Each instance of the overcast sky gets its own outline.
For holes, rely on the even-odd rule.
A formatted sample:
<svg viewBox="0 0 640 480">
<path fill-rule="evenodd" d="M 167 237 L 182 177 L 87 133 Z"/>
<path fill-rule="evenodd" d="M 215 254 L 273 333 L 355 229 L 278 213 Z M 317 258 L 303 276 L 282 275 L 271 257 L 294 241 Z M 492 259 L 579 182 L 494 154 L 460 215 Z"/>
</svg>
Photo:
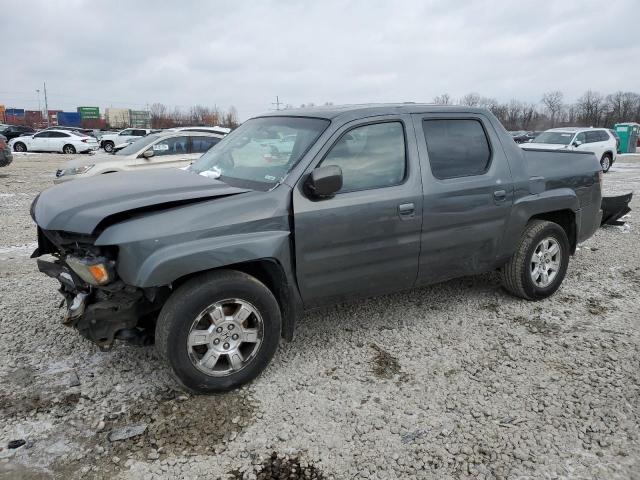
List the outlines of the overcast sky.
<svg viewBox="0 0 640 480">
<path fill-rule="evenodd" d="M 577 0 L 512 2 L 507 0 L 379 1 L 162 1 L 51 1 L 3 0 L 2 30 L 2 74 L 0 78 L 0 105 L 37 110 L 37 90 L 46 79 L 50 108 L 73 109 L 78 106 L 145 108 L 146 104 L 160 102 L 169 106 L 212 105 L 237 107 L 240 119 L 271 109 L 277 94 L 284 103 L 351 103 L 401 101 L 432 101 L 434 96 L 447 92 L 455 99 L 471 91 L 503 100 L 514 98 L 536 102 L 546 90 L 561 89 L 570 102 L 589 88 L 606 94 L 618 90 L 640 91 L 640 40 L 636 32 L 640 21 L 639 0 Z"/>
</svg>

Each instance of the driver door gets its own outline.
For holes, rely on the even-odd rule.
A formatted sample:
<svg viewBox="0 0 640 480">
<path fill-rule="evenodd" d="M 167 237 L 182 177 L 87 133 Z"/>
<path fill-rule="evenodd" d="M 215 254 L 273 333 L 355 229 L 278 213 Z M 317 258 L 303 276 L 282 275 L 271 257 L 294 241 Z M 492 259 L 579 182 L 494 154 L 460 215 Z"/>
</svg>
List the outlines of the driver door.
<svg viewBox="0 0 640 480">
<path fill-rule="evenodd" d="M 422 183 L 413 127 L 409 116 L 395 115 L 367 119 L 349 123 L 337 131 L 296 185 L 293 193 L 296 263 L 296 271 L 301 295 L 306 306 L 313 306 L 410 288 L 417 279 L 422 219 Z M 317 199 L 305 192 L 304 183 L 313 168 L 336 164 L 343 171 L 343 188 L 331 198 Z"/>
<path fill-rule="evenodd" d="M 50 138 L 51 132 L 47 131 L 35 134 L 31 139 L 28 144 L 28 149 L 36 151 L 49 151 L 50 143 Z"/>
</svg>

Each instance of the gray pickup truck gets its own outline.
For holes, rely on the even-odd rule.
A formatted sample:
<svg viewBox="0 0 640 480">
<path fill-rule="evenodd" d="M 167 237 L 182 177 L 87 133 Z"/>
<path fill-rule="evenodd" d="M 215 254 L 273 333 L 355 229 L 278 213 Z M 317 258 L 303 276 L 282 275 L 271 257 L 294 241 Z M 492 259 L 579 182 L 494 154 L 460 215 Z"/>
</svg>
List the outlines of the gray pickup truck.
<svg viewBox="0 0 640 480">
<path fill-rule="evenodd" d="M 591 236 L 600 224 L 602 168 L 594 154 L 565 151 L 522 151 L 490 112 L 476 108 L 407 104 L 330 107 L 276 112 L 250 119 L 185 170 L 170 169 L 116 173 L 59 185 L 42 192 L 32 205 L 32 216 L 38 226 L 38 248 L 32 256 L 52 255 L 54 259 L 38 259 L 39 270 L 59 280 L 68 308 L 63 321 L 105 350 L 117 339 L 143 345 L 155 339 L 156 347 L 182 385 L 195 392 L 226 391 L 252 380 L 268 365 L 281 338 L 292 339 L 296 319 L 303 310 L 438 282 L 456 277 L 500 269 L 506 290 L 527 300 L 543 300 L 559 288 L 577 244 Z"/>
</svg>

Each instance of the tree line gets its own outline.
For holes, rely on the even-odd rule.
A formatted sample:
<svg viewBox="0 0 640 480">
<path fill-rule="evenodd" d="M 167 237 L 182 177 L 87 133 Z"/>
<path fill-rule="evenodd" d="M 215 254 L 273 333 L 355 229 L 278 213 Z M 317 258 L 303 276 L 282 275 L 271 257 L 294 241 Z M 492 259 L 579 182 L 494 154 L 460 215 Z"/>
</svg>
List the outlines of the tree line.
<svg viewBox="0 0 640 480">
<path fill-rule="evenodd" d="M 616 123 L 627 122 L 635 122 L 640 123 L 640 94 L 633 92 L 626 92 L 620 91 L 606 95 L 589 89 L 573 103 L 565 103 L 563 93 L 559 91 L 550 91 L 543 94 L 539 103 L 525 102 L 513 99 L 503 103 L 491 97 L 485 97 L 477 93 L 468 93 L 456 101 L 447 93 L 434 97 L 434 103 L 444 105 L 450 105 L 454 104 L 487 108 L 495 115 L 508 130 L 544 130 L 550 128 L 566 126 L 603 127 L 612 128 Z"/>
<path fill-rule="evenodd" d="M 171 110 L 166 105 L 159 103 L 154 103 L 149 108 L 152 128 L 169 128 L 185 126 L 221 126 L 234 129 L 239 125 L 236 108 L 232 106 L 227 110 L 222 110 L 215 106 L 211 107 L 196 105 L 184 110 L 177 107 Z"/>
</svg>

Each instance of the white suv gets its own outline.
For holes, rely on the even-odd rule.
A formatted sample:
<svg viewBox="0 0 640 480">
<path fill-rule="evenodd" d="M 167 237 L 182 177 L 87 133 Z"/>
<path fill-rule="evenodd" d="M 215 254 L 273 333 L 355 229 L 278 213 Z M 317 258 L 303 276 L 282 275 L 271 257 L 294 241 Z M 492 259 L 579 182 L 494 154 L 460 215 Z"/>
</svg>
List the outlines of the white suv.
<svg viewBox="0 0 640 480">
<path fill-rule="evenodd" d="M 567 127 L 563 128 L 557 128 L 548 130 L 535 137 L 531 142 L 520 144 L 523 149 L 567 149 L 580 151 L 593 152 L 600 161 L 603 172 L 607 172 L 616 159 L 617 146 L 616 140 L 607 129 L 601 128 L 592 128 Z"/>
<path fill-rule="evenodd" d="M 103 134 L 100 138 L 100 145 L 105 151 L 109 153 L 113 151 L 115 146 L 130 143 L 144 136 L 148 135 L 151 131 L 150 129 L 134 128 L 129 128 L 114 134 Z"/>
</svg>

